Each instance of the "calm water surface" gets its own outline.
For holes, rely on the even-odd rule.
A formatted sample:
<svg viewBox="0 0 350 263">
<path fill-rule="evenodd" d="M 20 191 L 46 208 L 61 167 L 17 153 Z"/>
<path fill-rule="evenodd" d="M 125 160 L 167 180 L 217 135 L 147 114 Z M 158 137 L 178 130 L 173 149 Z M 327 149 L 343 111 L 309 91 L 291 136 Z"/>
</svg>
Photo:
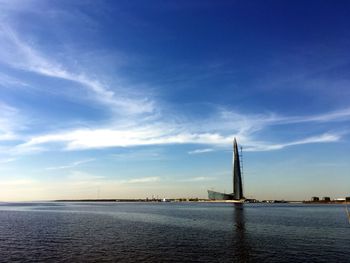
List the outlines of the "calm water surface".
<svg viewBox="0 0 350 263">
<path fill-rule="evenodd" d="M 247 204 L 238 207 L 232 204 L 194 203 L 0 203 L 0 262 L 207 262 L 350 262 L 350 226 L 347 221 L 343 205 L 276 205 Z"/>
</svg>

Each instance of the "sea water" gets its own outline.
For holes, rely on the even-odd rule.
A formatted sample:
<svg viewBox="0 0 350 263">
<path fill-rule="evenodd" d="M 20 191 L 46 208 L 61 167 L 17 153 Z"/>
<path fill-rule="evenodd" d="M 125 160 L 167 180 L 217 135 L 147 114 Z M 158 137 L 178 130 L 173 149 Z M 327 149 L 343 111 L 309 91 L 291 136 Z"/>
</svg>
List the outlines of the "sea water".
<svg viewBox="0 0 350 263">
<path fill-rule="evenodd" d="M 338 205 L 268 204 L 249 204 L 239 205 L 220 203 L 121 203 L 116 202 L 100 203 L 71 203 L 47 202 L 45 203 L 0 203 L 0 262 L 208 262 L 350 262 L 350 226 L 347 220 L 344 206 Z"/>
</svg>

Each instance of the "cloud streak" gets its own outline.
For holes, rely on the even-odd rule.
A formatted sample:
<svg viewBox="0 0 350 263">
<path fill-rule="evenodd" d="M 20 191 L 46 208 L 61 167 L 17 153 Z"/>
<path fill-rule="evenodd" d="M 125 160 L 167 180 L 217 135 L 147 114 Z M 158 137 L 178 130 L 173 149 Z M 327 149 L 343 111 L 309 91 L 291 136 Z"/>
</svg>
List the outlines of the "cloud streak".
<svg viewBox="0 0 350 263">
<path fill-rule="evenodd" d="M 10 88 L 17 87 L 27 87 L 28 85 L 27 83 L 23 81 L 8 75 L 0 72 L 0 88 L 3 87 L 7 88 L 12 87 Z"/>
<path fill-rule="evenodd" d="M 21 119 L 20 121 L 19 113 L 18 109 L 15 108 L 4 103 L 3 104 L 0 100 L 0 141 L 7 141 L 16 140 L 19 136 L 15 133 L 20 129 L 24 127 L 23 126 Z"/>
<path fill-rule="evenodd" d="M 303 116 L 281 117 L 276 118 L 274 121 L 277 124 L 291 124 L 298 123 L 319 122 L 334 122 L 349 121 L 350 119 L 350 108 L 344 108 L 346 109 L 342 109 L 322 114 L 310 115 Z"/>
<path fill-rule="evenodd" d="M 181 112 L 164 112 L 154 101 L 142 96 L 130 99 L 128 88 L 111 88 L 101 80 L 92 77 L 88 73 L 76 71 L 66 65 L 62 65 L 22 39 L 5 22 L 0 27 L 0 43 L 3 48 L 0 52 L 0 59 L 13 68 L 37 74 L 48 77 L 61 79 L 78 84 L 91 94 L 93 94 L 93 99 L 107 107 L 114 115 L 114 120 L 102 127 L 98 126 L 87 129 L 76 128 L 21 137 L 24 142 L 10 149 L 12 154 L 19 154 L 44 151 L 45 150 L 79 150 L 100 149 L 112 147 L 129 147 L 151 145 L 187 144 L 208 145 L 214 147 L 226 147 L 231 144 L 234 137 L 238 137 L 241 143 L 250 151 L 269 151 L 282 149 L 289 146 L 316 143 L 334 142 L 339 141 L 342 137 L 341 133 L 321 132 L 316 135 L 297 140 L 281 143 L 265 142 L 257 139 L 257 133 L 269 127 L 280 125 L 288 125 L 317 122 L 324 123 L 337 121 L 341 122 L 350 120 L 350 108 L 320 114 L 304 116 L 282 116 L 274 113 L 260 114 L 245 114 L 220 108 L 213 115 L 203 119 L 193 121 Z M 12 124 L 17 110 L 4 104 L 0 104 L 0 109 L 3 113 L 0 117 L 0 141 L 14 140 L 17 136 L 15 130 L 18 123 Z M 211 152 L 213 148 L 204 148 L 187 152 L 190 154 L 199 154 Z M 68 165 L 56 167 L 48 167 L 47 170 L 72 168 L 80 164 L 73 163 Z M 0 75 L 13 85 L 18 80 L 5 75 Z M 113 123 L 116 119 L 125 126 L 116 127 Z"/>
<path fill-rule="evenodd" d="M 95 161 L 95 159 L 85 159 L 87 160 L 82 160 L 74 162 L 70 164 L 66 165 L 53 167 L 48 167 L 44 169 L 46 170 L 57 170 L 73 168 L 81 165 L 82 164 L 83 164 Z"/>
<path fill-rule="evenodd" d="M 16 146 L 12 151 L 20 153 L 50 149 L 70 151 L 75 150 L 101 149 L 112 147 L 129 147 L 153 145 L 185 144 L 208 145 L 216 147 L 226 147 L 231 144 L 234 137 L 238 137 L 247 151 L 269 151 L 282 149 L 291 146 L 315 143 L 337 142 L 341 139 L 344 133 L 327 132 L 293 141 L 278 143 L 260 141 L 255 139 L 255 133 L 264 129 L 269 126 L 280 125 L 282 119 L 284 125 L 292 125 L 296 123 L 312 122 L 319 121 L 325 122 L 334 121 L 343 121 L 348 115 L 348 110 L 326 113 L 322 115 L 308 116 L 304 118 L 298 117 L 277 117 L 270 114 L 266 116 L 244 116 L 244 120 L 238 123 L 238 126 L 230 127 L 223 127 L 225 123 L 229 121 L 232 115 L 225 112 L 219 115 L 224 117 L 218 119 L 215 125 L 209 121 L 208 127 L 201 127 L 201 124 L 191 123 L 166 123 L 162 122 L 150 124 L 143 124 L 131 126 L 109 127 L 92 129 L 73 129 L 73 130 L 34 136 L 30 138 L 25 142 Z M 187 152 L 190 154 L 198 154 L 212 152 L 213 148 L 204 148 Z M 243 115 L 235 114 L 234 119 L 243 119 Z M 213 131 L 215 126 L 219 126 L 221 130 Z M 198 127 L 204 129 L 199 132 Z M 228 133 L 233 130 L 236 133 Z M 254 122 L 258 119 L 257 123 Z"/>
<path fill-rule="evenodd" d="M 211 148 L 206 148 L 204 149 L 198 149 L 191 151 L 190 151 L 187 153 L 191 155 L 196 154 L 200 154 L 212 152 L 215 150 Z"/>
<path fill-rule="evenodd" d="M 141 178 L 137 178 L 123 181 L 120 182 L 127 183 L 135 184 L 144 183 L 150 183 L 160 181 L 160 177 L 145 177 Z"/>
<path fill-rule="evenodd" d="M 178 133 L 168 134 L 164 131 L 158 130 L 153 130 L 150 126 L 149 130 L 140 130 L 136 129 L 123 131 L 119 130 L 100 129 L 94 130 L 78 130 L 65 133 L 45 135 L 36 137 L 24 144 L 17 146 L 21 149 L 25 149 L 36 146 L 55 143 L 59 144 L 56 149 L 61 145 L 61 150 L 78 150 L 95 149 L 113 147 L 128 147 L 154 145 L 185 144 L 199 144 L 210 145 L 220 147 L 226 147 L 231 144 L 235 135 L 224 136 L 216 133 L 203 133 L 199 134 L 183 133 Z M 290 146 L 315 143 L 338 142 L 341 138 L 340 134 L 326 133 L 316 136 L 308 137 L 300 140 L 278 144 L 263 142 L 248 138 L 243 143 L 247 151 L 265 151 L 278 150 Z M 200 149 L 189 152 L 189 154 L 197 154 L 210 152 L 213 150 L 208 148 L 206 149 Z"/>
<path fill-rule="evenodd" d="M 3 158 L 5 159 L 0 159 L 0 164 L 3 164 L 13 162 L 17 160 L 16 158 Z"/>
<path fill-rule="evenodd" d="M 122 88 L 117 89 L 117 92 L 111 89 L 105 84 L 100 81 L 89 76 L 85 73 L 77 73 L 55 62 L 50 60 L 44 55 L 19 38 L 16 33 L 4 24 L 0 26 L 0 41 L 3 41 L 2 46 L 6 46 L 0 54 L 0 59 L 14 68 L 50 77 L 57 78 L 73 82 L 79 84 L 92 94 L 94 94 L 93 98 L 100 103 L 106 105 L 112 110 L 117 113 L 132 114 L 151 113 L 154 109 L 154 102 L 145 97 L 141 98 L 130 99 L 127 90 Z"/>
<path fill-rule="evenodd" d="M 194 178 L 190 178 L 182 180 L 182 182 L 197 182 L 208 181 L 215 180 L 215 178 L 213 177 L 192 177 Z"/>
<path fill-rule="evenodd" d="M 322 143 L 336 142 L 340 140 L 341 136 L 337 134 L 335 134 L 325 133 L 318 136 L 314 136 L 295 141 L 285 143 L 277 144 L 256 143 L 256 145 L 249 146 L 244 149 L 247 151 L 269 151 L 278 150 L 291 146 L 301 145 L 305 144 Z"/>
</svg>

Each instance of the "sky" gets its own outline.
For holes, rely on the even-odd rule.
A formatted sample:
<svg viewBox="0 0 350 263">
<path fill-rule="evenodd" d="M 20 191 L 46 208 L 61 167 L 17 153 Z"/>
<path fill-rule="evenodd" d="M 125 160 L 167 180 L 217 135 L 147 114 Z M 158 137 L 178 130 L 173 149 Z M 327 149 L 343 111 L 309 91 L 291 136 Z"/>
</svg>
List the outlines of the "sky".
<svg viewBox="0 0 350 263">
<path fill-rule="evenodd" d="M 337 198 L 350 196 L 350 18 L 350 1 L 156 1 L 136 1 L 0 0 L 0 201 L 17 201 L 98 198 L 152 198 L 207 197 L 207 189 L 232 193 L 232 141 L 235 136 L 243 150 L 243 176 L 245 197 L 261 199 L 307 200 L 314 196 Z"/>
</svg>

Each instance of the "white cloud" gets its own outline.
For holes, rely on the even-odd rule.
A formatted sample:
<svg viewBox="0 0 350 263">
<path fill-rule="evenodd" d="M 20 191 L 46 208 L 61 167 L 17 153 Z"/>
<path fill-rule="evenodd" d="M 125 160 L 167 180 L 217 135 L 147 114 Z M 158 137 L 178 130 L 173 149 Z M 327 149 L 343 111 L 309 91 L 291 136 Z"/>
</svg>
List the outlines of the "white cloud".
<svg viewBox="0 0 350 263">
<path fill-rule="evenodd" d="M 212 145 L 218 147 L 224 147 L 231 146 L 234 137 L 238 137 L 241 143 L 247 151 L 268 151 L 281 149 L 289 146 L 314 143 L 336 142 L 340 140 L 342 136 L 336 133 L 325 133 L 320 135 L 308 137 L 300 140 L 277 144 L 254 140 L 254 137 L 248 135 L 244 136 L 238 134 L 228 135 L 225 136 L 218 133 L 197 133 L 183 132 L 175 130 L 168 130 L 158 126 L 149 126 L 144 127 L 121 129 L 86 129 L 76 130 L 54 134 L 41 135 L 32 138 L 25 143 L 17 146 L 20 151 L 24 151 L 29 148 L 41 146 L 44 147 L 56 143 L 55 149 L 70 150 L 77 150 L 92 149 L 114 147 L 127 147 L 151 145 L 188 144 L 195 144 Z M 188 154 L 199 154 L 214 151 L 210 148 L 192 150 Z"/>
<path fill-rule="evenodd" d="M 0 72 L 0 87 L 5 87 L 5 88 L 9 87 L 13 88 L 14 87 L 26 87 L 29 85 L 23 81 L 8 75 Z"/>
<path fill-rule="evenodd" d="M 102 180 L 106 177 L 92 174 L 80 171 L 73 171 L 68 175 L 67 179 L 69 182 L 80 183 L 85 183 L 89 182 L 89 183 L 93 182 L 97 182 Z"/>
<path fill-rule="evenodd" d="M 35 134 L 24 138 L 24 143 L 18 145 L 9 151 L 12 154 L 18 154 L 38 152 L 50 149 L 61 150 L 80 150 L 113 147 L 126 147 L 148 145 L 181 144 L 199 144 L 218 147 L 226 147 L 231 144 L 234 137 L 238 137 L 241 144 L 251 151 L 264 151 L 281 149 L 288 146 L 311 143 L 334 142 L 338 141 L 341 137 L 340 133 L 335 134 L 329 133 L 296 141 L 286 142 L 276 144 L 269 142 L 260 141 L 256 138 L 258 132 L 275 125 L 292 125 L 296 123 L 315 122 L 348 121 L 350 117 L 350 108 L 311 116 L 280 116 L 274 113 L 254 114 L 243 114 L 221 108 L 208 117 L 201 120 L 192 120 L 178 112 L 169 112 L 165 115 L 162 109 L 155 111 L 155 102 L 141 96 L 131 99 L 128 89 L 124 88 L 112 89 L 102 81 L 86 73 L 72 70 L 69 66 L 59 64 L 18 37 L 18 33 L 14 32 L 4 23 L 0 28 L 0 43 L 2 47 L 0 54 L 0 59 L 15 68 L 54 78 L 58 78 L 78 83 L 94 96 L 94 100 L 105 105 L 119 117 L 114 119 L 103 127 L 97 126 L 87 129 L 76 128 L 59 132 L 55 131 L 41 134 Z M 18 115 L 15 110 L 0 104 L 0 110 L 5 113 L 0 116 L 0 140 L 12 140 L 17 138 L 18 123 L 14 117 Z M 191 154 L 197 154 L 211 152 L 211 147 L 187 152 Z M 49 169 L 63 169 L 77 166 L 75 163 L 63 166 L 46 168 Z M 115 126 L 115 122 L 124 124 L 124 126 Z M 125 113 L 127 117 L 121 117 Z"/>
<path fill-rule="evenodd" d="M 66 182 L 71 184 L 78 185 L 89 184 L 93 186 L 93 185 L 104 184 L 113 184 L 117 185 L 130 184 L 140 184 L 156 182 L 160 181 L 160 177 L 155 176 L 147 177 L 143 177 L 124 180 L 115 180 L 117 179 L 112 180 L 105 178 L 107 177 L 92 174 L 80 171 L 72 171 L 68 176 L 66 179 Z"/>
<path fill-rule="evenodd" d="M 190 178 L 182 180 L 184 182 L 193 182 L 206 181 L 210 181 L 216 179 L 213 177 L 192 177 L 194 178 Z"/>
<path fill-rule="evenodd" d="M 258 142 L 252 145 L 245 148 L 246 151 L 269 151 L 282 149 L 289 146 L 317 143 L 323 143 L 336 142 L 340 140 L 342 136 L 335 134 L 326 133 L 321 135 L 309 137 L 304 139 L 285 143 L 279 144 L 272 144 L 260 143 Z"/>
<path fill-rule="evenodd" d="M 277 117 L 275 121 L 273 121 L 277 124 L 291 124 L 296 123 L 317 122 L 331 122 L 342 121 L 346 121 L 350 120 L 350 108 L 345 108 L 338 110 L 329 112 L 321 114 L 309 115 L 303 116 Z"/>
<path fill-rule="evenodd" d="M 17 139 L 16 130 L 20 129 L 24 126 L 22 126 L 22 122 L 19 117 L 18 110 L 15 108 L 4 103 L 3 104 L 0 100 L 0 141 L 4 141 L 13 140 Z"/>
<path fill-rule="evenodd" d="M 160 181 L 160 178 L 158 177 L 144 177 L 142 178 L 138 178 L 122 181 L 120 182 L 127 183 L 135 184 L 142 183 L 150 183 Z"/>
<path fill-rule="evenodd" d="M 151 161 L 158 161 L 163 160 L 167 158 L 163 153 L 161 149 L 155 149 L 151 148 L 153 149 L 131 149 L 127 151 L 123 151 L 119 153 L 115 153 L 110 155 L 113 159 L 115 161 L 132 161 L 139 160 L 146 161 L 144 160 Z"/>
<path fill-rule="evenodd" d="M 49 59 L 45 56 L 18 37 L 16 33 L 4 24 L 0 26 L 0 41 L 2 41 L 2 51 L 0 51 L 0 59 L 4 62 L 15 68 L 39 74 L 50 77 L 58 78 L 74 82 L 79 84 L 92 94 L 94 94 L 93 99 L 106 105 L 112 110 L 119 113 L 123 112 L 124 113 L 134 114 L 143 113 L 151 113 L 154 109 L 154 102 L 145 97 L 130 99 L 128 92 L 125 88 L 121 88 L 115 89 L 116 91 L 110 89 L 107 84 L 103 83 L 97 79 L 91 77 L 85 73 L 76 73 L 72 70 Z"/>
<path fill-rule="evenodd" d="M 67 165 L 58 166 L 52 167 L 48 167 L 44 169 L 48 170 L 55 170 L 66 169 L 73 168 L 82 164 L 84 164 L 90 162 L 95 161 L 95 159 L 87 159 L 85 160 L 77 161 Z"/>
<path fill-rule="evenodd" d="M 211 148 L 206 148 L 204 149 L 199 149 L 193 150 L 188 152 L 188 154 L 200 154 L 205 153 L 212 152 L 215 150 Z"/>
<path fill-rule="evenodd" d="M 257 127 L 254 126 L 255 115 L 250 120 L 249 116 L 244 117 L 246 120 L 241 122 L 240 126 L 222 130 L 212 131 L 213 127 L 209 125 L 206 131 L 204 126 L 202 132 L 193 132 L 192 127 L 197 130 L 196 125 L 193 121 L 191 125 L 185 123 L 172 123 L 172 124 L 160 122 L 151 124 L 127 125 L 127 126 L 99 128 L 95 129 L 77 129 L 69 131 L 39 135 L 33 137 L 13 149 L 13 151 L 23 152 L 42 148 L 51 148 L 53 143 L 56 150 L 77 150 L 92 149 L 114 147 L 126 147 L 152 145 L 185 144 L 211 145 L 217 147 L 226 147 L 231 146 L 234 137 L 239 138 L 239 142 L 249 151 L 268 151 L 281 149 L 289 146 L 313 143 L 335 142 L 340 140 L 342 136 L 341 133 L 326 133 L 319 135 L 309 137 L 294 141 L 275 144 L 271 142 L 260 141 L 255 139 L 255 132 L 267 127 L 280 124 L 278 116 L 268 115 L 264 118 L 260 118 L 257 122 Z M 189 152 L 189 154 L 199 154 L 213 151 L 212 147 L 194 150 Z M 221 126 L 221 122 L 227 122 L 229 118 L 226 112 L 225 120 L 218 120 L 217 126 Z M 323 116 L 331 116 L 335 119 L 339 117 L 339 114 L 326 114 Z M 330 119 L 331 117 L 322 118 L 319 114 L 317 117 L 309 119 Z M 231 129 L 236 133 L 227 133 Z"/>
<path fill-rule="evenodd" d="M 147 145 L 176 144 L 183 144 L 187 143 L 200 144 L 205 144 L 224 145 L 231 142 L 234 138 L 231 136 L 225 137 L 216 133 L 203 133 L 199 134 L 195 133 L 182 133 L 175 131 L 170 132 L 159 127 L 147 126 L 149 127 L 137 128 L 130 128 L 125 130 L 101 129 L 91 130 L 93 129 L 76 130 L 55 134 L 51 134 L 34 137 L 24 144 L 17 146 L 20 148 L 24 149 L 38 145 L 53 143 L 63 143 L 64 147 L 63 148 L 67 150 L 75 150 L 101 148 L 112 147 L 125 147 Z"/>
<path fill-rule="evenodd" d="M 0 164 L 3 164 L 13 162 L 17 160 L 16 158 L 3 158 L 5 159 L 0 159 Z"/>
</svg>

